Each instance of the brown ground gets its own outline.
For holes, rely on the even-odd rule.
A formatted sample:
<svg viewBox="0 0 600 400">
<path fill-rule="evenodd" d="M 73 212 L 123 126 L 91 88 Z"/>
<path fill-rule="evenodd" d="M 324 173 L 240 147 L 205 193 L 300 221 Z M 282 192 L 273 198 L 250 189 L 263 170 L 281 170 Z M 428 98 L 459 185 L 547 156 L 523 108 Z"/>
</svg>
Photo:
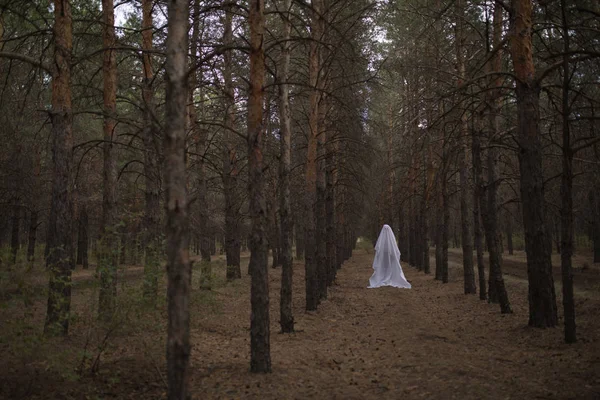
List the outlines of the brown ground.
<svg viewBox="0 0 600 400">
<path fill-rule="evenodd" d="M 218 287 L 210 293 L 195 291 L 192 301 L 192 359 L 191 392 L 195 399 L 370 399 L 424 398 L 429 399 L 533 398 L 542 399 L 600 399 L 600 332 L 598 287 L 577 282 L 578 344 L 563 345 L 561 328 L 542 330 L 527 328 L 527 283 L 522 278 L 525 268 L 518 255 L 507 260 L 507 286 L 514 311 L 513 315 L 500 315 L 499 307 L 462 294 L 461 270 L 455 262 L 460 259 L 460 252 L 451 252 L 451 283 L 444 285 L 410 267 L 404 267 L 407 278 L 412 282 L 413 290 L 388 288 L 366 289 L 371 270 L 372 255 L 360 250 L 340 270 L 337 283 L 316 313 L 304 313 L 303 264 L 295 264 L 294 310 L 297 334 L 278 335 L 278 307 L 280 270 L 271 270 L 271 352 L 274 373 L 266 375 L 249 374 L 249 279 L 245 274 L 241 282 L 227 285 L 217 282 Z M 31 343 L 14 337 L 31 337 L 43 320 L 43 297 L 36 298 L 32 305 L 17 307 L 11 299 L 0 310 L 0 354 L 9 354 L 0 364 L 0 395 L 9 398 L 128 398 L 135 399 L 164 398 L 164 303 L 155 311 L 140 311 L 135 307 L 109 337 L 96 374 L 89 371 L 106 330 L 85 317 L 94 289 L 82 285 L 75 289 L 74 310 L 81 317 L 74 322 L 71 338 Z M 83 377 L 76 372 L 87 337 L 92 360 L 84 361 Z M 125 282 L 140 286 L 134 268 Z M 79 282 L 84 284 L 89 273 L 77 272 Z M 215 272 L 224 276 L 224 269 L 220 263 Z M 17 315 L 18 310 L 33 310 L 31 314 Z M 19 325 L 16 320 L 30 322 Z"/>
</svg>

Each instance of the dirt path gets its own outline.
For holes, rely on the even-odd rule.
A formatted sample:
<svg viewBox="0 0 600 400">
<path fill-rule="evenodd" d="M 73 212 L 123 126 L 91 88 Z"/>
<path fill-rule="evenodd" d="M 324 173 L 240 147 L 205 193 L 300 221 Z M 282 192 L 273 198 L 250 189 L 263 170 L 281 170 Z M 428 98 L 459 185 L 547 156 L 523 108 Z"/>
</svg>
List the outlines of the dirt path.
<svg viewBox="0 0 600 400">
<path fill-rule="evenodd" d="M 600 296 L 578 293 L 576 302 L 579 343 L 569 346 L 562 344 L 562 328 L 540 330 L 527 328 L 527 281 L 516 274 L 507 277 L 506 282 L 514 314 L 500 315 L 499 307 L 462 294 L 462 270 L 451 254 L 450 284 L 443 284 L 404 264 L 405 274 L 414 287 L 410 290 L 388 288 L 366 289 L 371 272 L 372 255 L 359 249 L 339 272 L 337 282 L 317 312 L 304 312 L 304 264 L 294 264 L 294 311 L 297 333 L 278 335 L 280 269 L 270 269 L 272 375 L 249 374 L 249 277 L 230 283 L 224 284 L 225 266 L 221 258 L 217 256 L 212 268 L 218 278 L 212 291 L 193 290 L 191 301 L 191 391 L 194 399 L 507 399 L 600 399 Z M 0 398 L 55 399 L 113 398 L 120 399 L 166 399 L 164 350 L 167 315 L 163 297 L 155 310 L 132 308 L 131 318 L 112 336 L 101 358 L 97 374 L 74 375 L 90 332 L 94 333 L 89 349 L 94 357 L 104 336 L 103 329 L 95 330 L 95 314 L 86 309 L 96 297 L 90 271 L 83 271 L 76 280 L 72 307 L 76 316 L 69 337 L 36 344 L 19 338 L 44 325 L 44 297 L 33 297 L 34 303 L 26 308 L 14 301 L 5 309 L 0 308 L 0 321 L 7 320 L 10 324 L 0 323 L 0 351 L 9 357 L 0 358 Z M 141 287 L 141 268 L 128 268 L 123 274 L 121 293 Z M 199 273 L 194 272 L 193 288 L 199 288 Z"/>
<path fill-rule="evenodd" d="M 358 251 L 339 273 L 338 284 L 330 290 L 329 299 L 314 313 L 304 313 L 303 278 L 302 264 L 295 265 L 295 314 L 298 333 L 290 335 L 277 334 L 279 270 L 271 270 L 271 296 L 273 373 L 269 375 L 253 375 L 248 372 L 249 316 L 247 276 L 239 285 L 222 289 L 217 295 L 222 302 L 219 313 L 196 318 L 193 330 L 193 363 L 192 390 L 195 398 L 301 399 L 306 398 L 341 399 L 387 398 L 467 399 L 496 398 L 600 398 L 600 356 L 598 323 L 594 320 L 600 305 L 595 301 L 580 300 L 578 304 L 580 343 L 570 346 L 561 344 L 561 329 L 536 330 L 525 327 L 527 315 L 526 284 L 509 281 L 508 288 L 515 314 L 499 315 L 498 307 L 461 294 L 460 269 L 451 269 L 452 284 L 443 285 L 409 267 L 404 271 L 413 285 L 413 290 L 386 288 L 371 290 L 365 288 L 371 272 L 371 256 Z"/>
</svg>

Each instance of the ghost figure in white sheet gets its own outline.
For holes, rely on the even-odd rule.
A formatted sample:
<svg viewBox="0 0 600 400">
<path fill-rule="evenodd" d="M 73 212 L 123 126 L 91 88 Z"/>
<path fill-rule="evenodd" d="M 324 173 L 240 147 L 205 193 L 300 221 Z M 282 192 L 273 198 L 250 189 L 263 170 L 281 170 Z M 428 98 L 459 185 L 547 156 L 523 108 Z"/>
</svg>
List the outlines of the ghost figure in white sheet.
<svg viewBox="0 0 600 400">
<path fill-rule="evenodd" d="M 393 232 L 389 225 L 384 225 L 375 246 L 375 255 L 373 263 L 373 267 L 374 271 L 370 279 L 368 288 L 377 288 L 383 286 L 393 286 L 393 287 L 410 289 L 411 285 L 406 279 L 400 264 L 400 252 Z"/>
</svg>

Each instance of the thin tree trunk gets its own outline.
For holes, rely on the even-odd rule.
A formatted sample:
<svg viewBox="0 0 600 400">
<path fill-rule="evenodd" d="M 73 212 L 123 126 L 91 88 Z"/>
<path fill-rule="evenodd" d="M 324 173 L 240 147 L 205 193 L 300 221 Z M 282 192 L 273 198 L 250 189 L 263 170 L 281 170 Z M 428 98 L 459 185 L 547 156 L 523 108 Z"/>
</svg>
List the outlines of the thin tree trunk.
<svg viewBox="0 0 600 400">
<path fill-rule="evenodd" d="M 411 159 L 409 174 L 409 197 L 408 201 L 409 235 L 409 252 L 408 256 L 409 264 L 417 268 L 417 219 L 418 219 L 415 205 L 416 199 L 416 186 L 414 170 L 414 164 Z"/>
<path fill-rule="evenodd" d="M 281 57 L 279 61 L 277 81 L 279 90 L 279 115 L 281 136 L 280 145 L 280 154 L 279 177 L 280 191 L 281 245 L 282 277 L 280 293 L 280 324 L 282 333 L 289 333 L 294 331 L 294 321 L 292 309 L 293 277 L 292 240 L 292 220 L 290 197 L 291 136 L 291 118 L 288 81 L 290 64 L 290 44 L 289 40 L 292 26 L 290 18 L 291 0 L 284 0 L 283 5 L 282 23 L 283 33 L 281 49 Z"/>
<path fill-rule="evenodd" d="M 592 225 L 593 253 L 593 263 L 600 263 L 600 202 L 598 196 L 593 189 L 588 195 L 591 209 Z"/>
<path fill-rule="evenodd" d="M 51 204 L 48 224 L 46 265 L 49 272 L 49 284 L 47 310 L 44 329 L 46 335 L 67 334 L 70 316 L 71 294 L 71 217 L 70 209 L 71 195 L 69 186 L 71 178 L 72 162 L 72 142 L 71 77 L 72 27 L 71 4 L 60 0 L 54 0 L 54 67 L 52 82 L 52 109 L 51 114 L 53 145 L 53 178 Z"/>
<path fill-rule="evenodd" d="M 225 237 L 224 241 L 227 267 L 226 277 L 228 281 L 241 278 L 240 255 L 240 241 L 238 208 L 237 179 L 235 168 L 237 156 L 235 148 L 235 136 L 233 132 L 235 120 L 235 94 L 232 76 L 232 50 L 225 50 L 224 55 L 223 73 L 226 108 L 224 120 L 223 161 L 223 183 L 225 203 Z M 226 48 L 232 46 L 233 40 L 232 22 L 234 2 L 228 2 L 225 7 L 225 18 L 223 44 Z"/>
<path fill-rule="evenodd" d="M 443 209 L 443 215 L 442 222 L 443 220 L 442 235 L 442 283 L 449 283 L 449 271 L 448 258 L 449 236 L 450 213 L 449 208 L 449 198 L 446 178 L 442 183 Z"/>
<path fill-rule="evenodd" d="M 337 270 L 341 269 L 344 261 L 345 250 L 344 246 L 345 230 L 345 224 L 344 201 L 345 189 L 343 186 L 339 186 L 339 190 L 338 195 L 339 202 L 336 206 L 336 215 L 337 219 L 336 230 L 336 266 Z M 341 155 L 337 160 L 337 171 L 341 171 L 343 164 L 343 159 Z"/>
<path fill-rule="evenodd" d="M 198 243 L 200 258 L 200 289 L 209 291 L 212 287 L 212 276 L 211 253 L 210 248 L 211 244 L 209 230 L 209 219 L 207 204 L 207 193 L 206 164 L 204 156 L 207 150 L 207 139 L 208 131 L 199 126 L 197 118 L 197 113 L 194 92 L 198 85 L 198 73 L 201 74 L 202 70 L 198 63 L 198 50 L 200 42 L 200 28 L 201 8 L 200 0 L 194 0 L 193 5 L 191 52 L 190 68 L 194 71 L 189 76 L 189 82 L 190 88 L 188 92 L 189 97 L 188 104 L 188 116 L 193 138 L 198 156 L 196 200 L 198 219 L 197 228 L 199 232 Z M 238 267 L 239 277 L 241 277 L 241 271 Z"/>
<path fill-rule="evenodd" d="M 425 148 L 423 151 L 423 170 L 424 174 L 423 197 L 421 201 L 421 224 L 422 246 L 422 260 L 423 270 L 425 274 L 430 274 L 429 241 L 427 205 L 429 200 L 430 186 L 429 180 L 433 175 L 431 163 L 431 150 L 429 142 L 429 137 L 428 133 L 425 133 Z"/>
<path fill-rule="evenodd" d="M 489 105 L 488 120 L 489 142 L 487 156 L 488 177 L 487 186 L 487 205 L 482 208 L 485 233 L 489 255 L 489 302 L 499 302 L 502 313 L 512 313 L 501 270 L 502 264 L 502 246 L 500 238 L 500 232 L 498 221 L 498 203 L 497 198 L 499 182 L 498 171 L 498 164 L 499 160 L 498 149 L 499 142 L 498 137 L 498 93 L 496 89 L 489 93 Z M 502 28 L 502 7 L 497 3 L 494 10 L 494 46 L 500 43 Z M 500 71 L 501 65 L 500 52 L 498 50 L 487 67 L 493 71 Z M 495 77 L 491 82 L 493 90 L 500 86 L 499 78 Z"/>
<path fill-rule="evenodd" d="M 527 258 L 529 289 L 529 325 L 536 327 L 552 327 L 558 324 L 556 301 L 550 250 L 548 246 L 545 218 L 544 179 L 542 163 L 542 147 L 539 123 L 539 105 L 540 85 L 537 81 L 533 61 L 532 27 L 533 7 L 531 0 L 512 0 L 511 25 L 509 40 L 516 81 L 516 90 L 518 117 L 517 124 L 517 140 L 519 144 L 520 186 Z"/>
<path fill-rule="evenodd" d="M 317 144 L 319 128 L 319 106 L 320 94 L 318 90 L 320 64 L 319 61 L 318 42 L 321 36 L 319 30 L 319 20 L 321 12 L 321 0 L 315 0 L 312 4 L 313 8 L 312 12 L 310 49 L 309 58 L 309 85 L 312 89 L 309 98 L 309 132 L 307 148 L 306 172 L 306 197 L 304 223 L 305 221 L 305 249 L 306 311 L 316 310 L 319 302 L 319 293 L 318 256 L 316 236 L 317 230 L 315 218 L 317 202 L 317 177 L 318 173 L 317 158 Z"/>
<path fill-rule="evenodd" d="M 37 233 L 38 223 L 38 211 L 34 209 L 31 211 L 29 227 L 28 236 L 28 241 L 27 262 L 33 262 L 35 258 L 35 250 Z"/>
<path fill-rule="evenodd" d="M 112 317 L 116 309 L 117 281 L 118 254 L 117 221 L 116 197 L 117 171 L 115 148 L 113 143 L 116 137 L 115 129 L 116 125 L 116 98 L 117 76 L 116 55 L 113 49 L 116 43 L 114 23 L 114 0 L 102 0 L 103 26 L 103 45 L 104 49 L 103 69 L 103 97 L 104 101 L 103 148 L 104 153 L 102 218 L 100 227 L 102 244 L 99 259 L 100 286 L 98 312 L 101 319 L 107 320 Z"/>
<path fill-rule="evenodd" d="M 474 184 L 473 201 L 474 235 L 477 258 L 477 263 L 479 287 L 479 296 L 480 300 L 487 300 L 487 288 L 485 274 L 483 242 L 483 236 L 481 226 L 481 206 L 484 192 L 483 183 L 481 153 L 481 130 L 472 133 L 472 152 L 473 174 Z"/>
<path fill-rule="evenodd" d="M 84 269 L 88 269 L 89 267 L 88 253 L 89 235 L 88 236 L 89 220 L 87 211 L 87 207 L 84 205 L 81 210 L 79 217 L 78 247 L 77 256 L 77 264 L 82 265 Z"/>
<path fill-rule="evenodd" d="M 265 178 L 263 174 L 263 117 L 264 77 L 265 73 L 264 32 L 265 21 L 264 12 L 264 0 L 251 0 L 249 5 L 250 45 L 250 92 L 248 102 L 248 159 L 250 214 L 252 223 L 250 247 L 251 251 L 250 261 L 251 279 L 251 372 L 258 373 L 266 373 L 271 372 L 270 341 L 269 296 L 268 282 L 268 252 L 266 231 Z"/>
<path fill-rule="evenodd" d="M 436 257 L 435 280 L 442 280 L 443 266 L 443 252 L 442 235 L 444 227 L 443 226 L 444 221 L 443 200 L 441 190 L 438 189 L 438 193 L 436 193 L 436 228 L 435 235 Z M 439 177 L 442 175 L 438 175 L 438 179 L 442 179 Z"/>
<path fill-rule="evenodd" d="M 510 213 L 507 213 L 506 218 L 506 229 L 507 243 L 508 251 L 509 255 L 513 255 L 514 253 L 513 237 L 512 216 Z"/>
<path fill-rule="evenodd" d="M 561 183 L 561 264 L 564 319 L 564 335 L 566 343 L 573 343 L 577 342 L 576 329 L 572 262 L 573 246 L 573 198 L 572 194 L 573 184 L 573 151 L 571 147 L 569 118 L 570 112 L 569 94 L 570 82 L 569 59 L 570 43 L 568 22 L 566 12 L 566 0 L 561 0 L 561 7 L 564 49 L 563 60 L 562 117 L 563 126 L 562 137 L 562 161 L 563 167 Z"/>
<path fill-rule="evenodd" d="M 295 229 L 296 247 L 296 260 L 303 260 L 305 255 L 305 229 L 302 223 L 300 218 L 297 218 L 294 224 Z"/>
<path fill-rule="evenodd" d="M 326 205 L 326 266 L 328 273 L 327 285 L 332 286 L 335 280 L 337 269 L 336 264 L 337 260 L 336 251 L 336 229 L 335 206 L 335 169 L 336 147 L 337 141 L 334 137 L 330 137 L 327 145 L 326 170 L 326 197 L 325 199 Z"/>
<path fill-rule="evenodd" d="M 495 140 L 493 138 L 488 153 L 488 169 L 487 204 L 483 218 L 489 255 L 489 298 L 490 302 L 499 302 L 502 313 L 512 313 L 501 270 L 502 262 L 502 248 L 499 231 L 497 213 L 497 178 L 497 169 L 498 159 Z M 491 114 L 490 119 L 496 120 L 496 114 Z M 493 128 L 490 134 L 495 135 L 497 130 Z M 494 124 L 497 122 L 490 122 Z"/>
<path fill-rule="evenodd" d="M 553 220 L 554 226 L 553 230 L 555 234 L 556 235 L 552 235 L 555 239 L 555 244 L 557 253 L 560 254 L 561 252 L 561 238 L 560 236 L 561 228 L 559 228 L 559 221 L 561 217 L 559 216 L 558 218 L 554 217 Z M 550 243 L 550 248 L 552 248 L 552 243 Z"/>
<path fill-rule="evenodd" d="M 166 232 L 166 245 L 168 282 L 167 293 L 168 303 L 167 366 L 168 400 L 187 399 L 189 395 L 188 391 L 190 347 L 189 339 L 190 327 L 189 303 L 191 280 L 191 267 L 189 257 L 189 211 L 185 154 L 186 116 L 188 73 L 188 47 L 189 3 L 175 0 L 170 0 L 168 4 L 168 33 L 166 45 L 166 114 L 164 147 L 165 163 L 165 180 L 167 217 Z"/>
<path fill-rule="evenodd" d="M 318 283 L 319 299 L 327 299 L 327 261 L 326 254 L 327 250 L 326 237 L 326 230 L 327 226 L 326 221 L 326 151 L 327 133 L 324 124 L 324 113 L 323 111 L 324 97 L 322 94 L 319 106 L 319 127 L 317 147 L 317 185 L 316 222 L 317 261 Z"/>
<path fill-rule="evenodd" d="M 16 264 L 17 259 L 17 255 L 20 245 L 19 237 L 20 231 L 20 221 L 21 207 L 19 203 L 19 199 L 15 199 L 14 201 L 12 218 L 11 240 L 11 263 Z"/>
<path fill-rule="evenodd" d="M 441 265 L 441 277 L 442 283 L 448 283 L 449 279 L 448 253 L 449 239 L 450 211 L 448 188 L 447 169 L 448 171 L 448 146 L 445 128 L 443 133 L 442 154 L 442 164 L 441 187 L 442 217 L 440 220 L 442 224 L 441 229 L 442 254 Z"/>
<path fill-rule="evenodd" d="M 473 262 L 473 244 L 471 224 L 472 223 L 468 193 L 469 181 L 467 164 L 468 144 L 467 140 L 468 136 L 467 112 L 463 110 L 460 119 L 460 133 L 458 139 L 460 188 L 459 192 L 460 196 L 461 222 L 461 236 L 463 260 L 464 290 L 464 294 L 476 294 L 475 276 Z M 456 0 L 455 4 L 456 10 L 456 42 L 457 64 L 458 79 L 457 86 L 462 87 L 466 78 L 466 72 L 464 56 L 464 5 L 463 0 Z"/>
<path fill-rule="evenodd" d="M 144 235 L 143 240 L 145 252 L 144 261 L 144 296 L 149 302 L 154 302 L 158 294 L 158 279 L 160 272 L 160 254 L 162 254 L 162 247 L 160 241 L 160 197 L 159 190 L 160 186 L 159 149 L 159 131 L 155 119 L 154 93 L 152 85 L 154 75 L 150 50 L 152 49 L 153 33 L 152 0 L 142 0 L 142 25 L 143 75 L 142 94 L 144 105 L 144 124 L 142 132 L 144 151 L 145 202 L 143 224 Z"/>
</svg>

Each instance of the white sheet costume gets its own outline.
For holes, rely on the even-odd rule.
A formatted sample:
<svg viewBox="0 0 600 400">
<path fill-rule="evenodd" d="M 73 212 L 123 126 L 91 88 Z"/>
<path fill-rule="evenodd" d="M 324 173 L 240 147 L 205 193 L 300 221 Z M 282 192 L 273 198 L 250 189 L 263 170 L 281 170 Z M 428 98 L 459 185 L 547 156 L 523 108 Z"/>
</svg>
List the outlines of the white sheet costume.
<svg viewBox="0 0 600 400">
<path fill-rule="evenodd" d="M 390 226 L 384 225 L 375 246 L 375 257 L 373 263 L 374 272 L 370 279 L 368 288 L 377 288 L 383 286 L 391 286 L 399 288 L 405 288 L 410 289 L 411 285 L 406 279 L 400 264 L 400 252 L 398 248 L 394 234 Z"/>
</svg>

